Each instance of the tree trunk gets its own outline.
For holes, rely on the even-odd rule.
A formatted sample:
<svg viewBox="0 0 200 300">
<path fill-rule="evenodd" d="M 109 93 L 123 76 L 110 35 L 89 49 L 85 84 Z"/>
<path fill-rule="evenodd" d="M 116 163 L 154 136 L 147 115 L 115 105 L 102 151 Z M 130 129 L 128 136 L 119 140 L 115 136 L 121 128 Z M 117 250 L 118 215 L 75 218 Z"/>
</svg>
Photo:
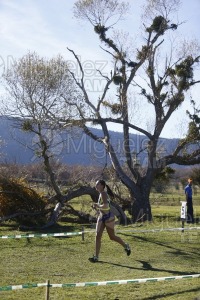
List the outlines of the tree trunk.
<svg viewBox="0 0 200 300">
<path fill-rule="evenodd" d="M 132 190 L 130 190 L 131 198 L 133 199 L 129 212 L 132 217 L 132 221 L 133 223 L 137 222 L 152 221 L 152 215 L 150 202 L 149 198 L 150 194 L 150 189 L 145 187 L 142 183 L 140 186 L 137 186 L 137 192 L 135 193 L 134 194 Z"/>
</svg>

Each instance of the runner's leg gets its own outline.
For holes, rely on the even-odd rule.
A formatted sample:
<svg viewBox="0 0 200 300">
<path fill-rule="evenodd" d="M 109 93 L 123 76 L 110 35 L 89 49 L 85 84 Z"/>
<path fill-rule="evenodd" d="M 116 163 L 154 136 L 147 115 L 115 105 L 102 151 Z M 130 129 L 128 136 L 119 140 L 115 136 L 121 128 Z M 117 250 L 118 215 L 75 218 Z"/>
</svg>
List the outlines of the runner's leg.
<svg viewBox="0 0 200 300">
<path fill-rule="evenodd" d="M 98 258 L 101 246 L 101 240 L 103 232 L 105 228 L 105 224 L 99 219 L 101 218 L 98 218 L 96 226 L 96 232 L 95 247 L 95 256 L 97 256 Z"/>
<path fill-rule="evenodd" d="M 107 222 L 105 223 L 106 229 L 110 239 L 120 244 L 124 247 L 126 247 L 126 243 L 119 237 L 116 235 L 115 234 L 114 225 L 115 227 L 115 221 L 114 219 L 109 221 L 105 221 Z"/>
</svg>

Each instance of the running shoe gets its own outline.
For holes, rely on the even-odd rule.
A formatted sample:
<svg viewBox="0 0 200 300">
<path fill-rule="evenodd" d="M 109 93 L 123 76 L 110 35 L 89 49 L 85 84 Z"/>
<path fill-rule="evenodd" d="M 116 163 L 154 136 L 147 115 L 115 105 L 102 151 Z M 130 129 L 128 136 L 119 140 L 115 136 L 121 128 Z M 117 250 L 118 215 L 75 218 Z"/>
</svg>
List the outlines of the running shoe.
<svg viewBox="0 0 200 300">
<path fill-rule="evenodd" d="M 89 261 L 94 263 L 97 262 L 98 262 L 98 257 L 94 255 L 92 256 L 94 257 L 89 258 Z"/>
<path fill-rule="evenodd" d="M 126 254 L 127 252 L 127 256 L 129 256 L 131 254 L 131 250 L 129 244 L 126 244 L 125 249 L 124 247 Z"/>
</svg>

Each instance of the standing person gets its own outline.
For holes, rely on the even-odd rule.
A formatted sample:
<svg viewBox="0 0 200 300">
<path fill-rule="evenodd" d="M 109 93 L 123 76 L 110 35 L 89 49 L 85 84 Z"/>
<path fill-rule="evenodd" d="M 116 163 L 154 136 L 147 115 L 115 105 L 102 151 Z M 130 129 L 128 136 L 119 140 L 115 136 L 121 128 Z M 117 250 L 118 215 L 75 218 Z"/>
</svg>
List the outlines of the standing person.
<svg viewBox="0 0 200 300">
<path fill-rule="evenodd" d="M 98 217 L 96 227 L 95 251 L 95 255 L 94 256 L 88 259 L 92 262 L 98 262 L 100 249 L 101 247 L 101 240 L 104 229 L 106 228 L 108 234 L 110 239 L 122 245 L 128 256 L 131 254 L 131 250 L 129 244 L 125 243 L 121 238 L 115 235 L 114 227 L 115 225 L 115 217 L 113 213 L 111 212 L 110 207 L 110 201 L 108 197 L 109 194 L 112 198 L 113 194 L 108 185 L 107 186 L 104 180 L 98 180 L 96 183 L 96 189 L 99 193 L 99 198 L 98 203 L 93 203 L 93 208 L 97 210 L 99 214 Z M 105 188 L 107 188 L 107 192 L 106 193 Z"/>
<path fill-rule="evenodd" d="M 185 186 L 185 191 L 187 206 L 187 223 L 194 223 L 193 209 L 192 192 L 192 180 L 190 177 L 188 180 L 188 183 L 186 187 Z"/>
</svg>

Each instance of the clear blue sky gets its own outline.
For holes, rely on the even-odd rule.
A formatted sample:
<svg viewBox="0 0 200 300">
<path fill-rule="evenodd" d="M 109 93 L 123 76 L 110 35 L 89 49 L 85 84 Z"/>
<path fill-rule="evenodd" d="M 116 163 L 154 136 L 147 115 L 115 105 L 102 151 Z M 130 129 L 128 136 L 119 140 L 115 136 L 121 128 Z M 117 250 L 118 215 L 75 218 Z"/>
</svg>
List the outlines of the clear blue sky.
<svg viewBox="0 0 200 300">
<path fill-rule="evenodd" d="M 109 57 L 99 48 L 100 43 L 97 36 L 90 25 L 86 23 L 79 23 L 73 16 L 73 5 L 76 0 L 0 0 L 0 39 L 1 43 L 0 52 L 0 75 L 12 64 L 12 60 L 22 56 L 29 51 L 36 51 L 40 56 L 51 57 L 61 53 L 66 59 L 73 59 L 66 47 L 73 49 L 77 54 L 81 56 L 81 62 L 88 62 L 106 61 Z M 179 13 L 179 21 L 188 21 L 180 26 L 179 32 L 182 36 L 188 38 L 195 38 L 200 42 L 200 32 L 199 27 L 200 23 L 199 19 L 200 15 L 200 0 L 184 0 Z M 162 132 L 163 137 L 180 137 L 185 134 L 186 126 L 186 119 L 185 110 L 189 108 L 189 101 L 186 102 L 180 110 L 175 113 L 173 118 Z M 120 23 L 124 30 L 128 31 L 137 37 L 137 32 L 139 32 L 141 8 L 144 0 L 129 1 L 132 6 L 130 13 L 126 20 Z M 200 105 L 199 95 L 200 93 L 200 86 L 192 91 L 194 100 Z M 115 125 L 112 130 L 119 130 Z M 200 78 L 200 71 L 198 73 Z"/>
</svg>

